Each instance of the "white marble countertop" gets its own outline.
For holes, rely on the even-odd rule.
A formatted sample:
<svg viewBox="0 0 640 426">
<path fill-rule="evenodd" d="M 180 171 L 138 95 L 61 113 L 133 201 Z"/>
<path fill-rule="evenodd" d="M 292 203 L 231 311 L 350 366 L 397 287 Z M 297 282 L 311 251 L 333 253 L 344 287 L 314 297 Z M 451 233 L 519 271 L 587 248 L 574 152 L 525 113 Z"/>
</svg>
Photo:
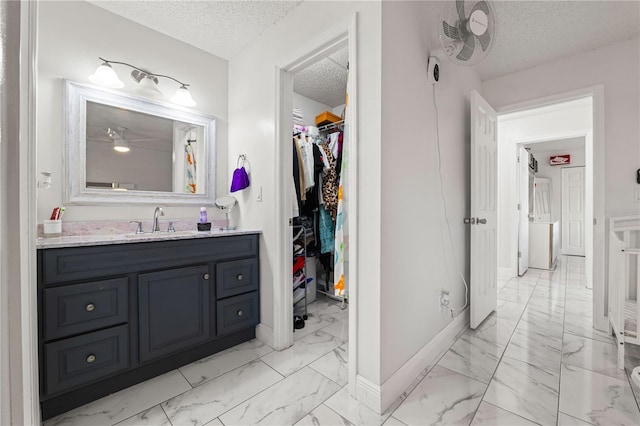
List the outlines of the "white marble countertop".
<svg viewBox="0 0 640 426">
<path fill-rule="evenodd" d="M 36 243 L 37 249 L 57 248 L 121 244 L 147 242 L 189 239 L 210 238 L 240 235 L 259 234 L 263 231 L 254 229 L 243 229 L 227 230 L 213 229 L 209 231 L 181 230 L 174 232 L 165 232 L 137 234 L 131 233 L 120 234 L 88 235 L 75 235 L 47 238 L 41 237 L 37 238 Z"/>
</svg>

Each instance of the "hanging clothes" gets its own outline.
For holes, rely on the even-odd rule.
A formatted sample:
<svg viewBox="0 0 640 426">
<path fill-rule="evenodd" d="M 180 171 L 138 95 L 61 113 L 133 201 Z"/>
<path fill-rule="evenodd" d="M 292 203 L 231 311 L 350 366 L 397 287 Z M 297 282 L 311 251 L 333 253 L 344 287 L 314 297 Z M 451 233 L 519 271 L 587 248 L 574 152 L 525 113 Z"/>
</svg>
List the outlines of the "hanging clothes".
<svg viewBox="0 0 640 426">
<path fill-rule="evenodd" d="M 185 192 L 195 194 L 197 190 L 196 177 L 196 161 L 194 151 L 190 141 L 185 145 Z"/>
<path fill-rule="evenodd" d="M 306 200 L 306 185 L 304 167 L 304 162 L 302 158 L 302 153 L 297 139 L 294 139 L 294 143 L 293 141 L 295 151 L 294 156 L 297 160 L 294 164 L 294 168 L 297 164 L 298 168 L 298 173 L 296 177 L 298 182 L 297 188 L 299 192 L 299 200 L 302 202 Z M 294 171 L 295 174 L 295 168 Z"/>
<path fill-rule="evenodd" d="M 314 178 L 314 167 L 313 144 L 307 140 L 307 136 L 305 136 L 298 139 L 297 142 L 302 161 L 301 164 L 303 165 L 305 185 L 305 192 L 313 187 L 315 183 Z"/>
<path fill-rule="evenodd" d="M 335 232 L 334 259 L 334 294 L 337 296 L 347 296 L 345 277 L 345 235 L 345 224 L 347 209 L 345 205 L 346 201 L 344 197 L 345 193 L 345 188 L 348 184 L 348 153 L 346 149 L 347 144 L 345 139 L 347 132 L 347 124 L 345 120 L 344 130 L 338 138 L 339 150 L 338 160 L 340 168 L 337 172 L 339 178 L 338 195 L 338 202 Z M 344 116 L 348 107 L 348 101 L 349 97 L 347 91 Z M 348 82 L 349 73 L 347 73 L 347 88 Z"/>
<path fill-rule="evenodd" d="M 322 201 L 333 222 L 335 223 L 337 213 L 338 199 L 338 180 L 336 172 L 336 162 L 329 147 L 325 142 L 318 145 L 323 152 L 329 166 L 322 174 Z"/>
</svg>

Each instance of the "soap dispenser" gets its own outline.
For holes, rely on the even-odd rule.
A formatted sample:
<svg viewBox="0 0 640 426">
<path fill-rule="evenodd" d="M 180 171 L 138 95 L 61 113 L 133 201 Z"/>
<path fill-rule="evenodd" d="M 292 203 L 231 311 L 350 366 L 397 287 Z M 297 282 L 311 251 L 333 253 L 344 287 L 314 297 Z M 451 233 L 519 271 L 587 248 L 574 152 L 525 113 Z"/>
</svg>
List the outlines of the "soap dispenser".
<svg viewBox="0 0 640 426">
<path fill-rule="evenodd" d="M 200 210 L 200 223 L 207 223 L 208 221 L 206 209 L 205 207 L 201 207 Z"/>
</svg>

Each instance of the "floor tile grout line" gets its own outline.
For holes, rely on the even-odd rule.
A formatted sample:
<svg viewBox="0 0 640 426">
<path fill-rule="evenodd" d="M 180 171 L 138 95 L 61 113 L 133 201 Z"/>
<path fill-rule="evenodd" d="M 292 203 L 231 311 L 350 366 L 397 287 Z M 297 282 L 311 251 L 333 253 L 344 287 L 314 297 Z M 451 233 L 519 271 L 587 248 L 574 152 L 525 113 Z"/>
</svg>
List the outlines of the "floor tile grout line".
<svg viewBox="0 0 640 426">
<path fill-rule="evenodd" d="M 564 415 L 569 417 L 578 421 L 581 421 L 585 423 L 594 426 L 598 426 L 590 422 L 585 421 L 574 416 L 566 413 L 562 411 L 559 411 L 559 413 L 565 414 Z"/>
<path fill-rule="evenodd" d="M 387 419 L 394 416 L 395 413 L 409 396 L 415 391 L 431 372 L 435 367 L 439 365 L 440 360 L 444 357 L 455 344 L 468 330 L 466 330 L 456 337 L 446 350 L 443 350 L 442 354 L 438 358 L 431 366 L 426 368 L 420 373 L 425 373 L 421 380 L 417 382 L 415 386 L 411 389 L 407 388 L 403 393 L 403 395 L 406 391 L 406 395 L 404 398 L 391 412 Z M 394 404 L 398 402 L 398 399 L 402 398 L 402 394 L 394 403 Z M 445 367 L 439 366 L 445 368 Z"/>
<path fill-rule="evenodd" d="M 515 322 L 515 326 L 508 340 L 492 374 L 480 400 L 480 402 L 476 408 L 474 414 L 474 419 L 477 412 L 480 404 L 483 402 L 487 392 L 504 357 L 507 349 L 520 322 L 527 308 L 532 295 L 536 288 L 538 282 L 540 278 L 538 275 L 536 282 L 531 291 L 528 298 L 523 310 L 520 315 L 519 319 Z"/>
<path fill-rule="evenodd" d="M 527 301 L 523 310 L 520 315 L 519 319 L 515 322 L 515 326 L 511 334 L 507 343 L 504 348 L 488 384 L 485 383 L 477 379 L 450 369 L 446 367 L 439 365 L 439 363 L 442 359 L 460 339 L 467 331 L 471 330 L 470 328 L 458 336 L 448 348 L 447 350 L 443 351 L 442 355 L 438 359 L 428 370 L 429 370 L 413 389 L 409 392 L 405 398 L 406 401 L 411 395 L 427 377 L 436 366 L 449 370 L 457 374 L 459 374 L 473 380 L 486 385 L 485 389 L 478 405 L 475 409 L 472 420 L 474 418 L 480 405 L 484 400 L 487 391 L 500 364 L 513 335 L 522 316 L 537 285 L 538 277 L 537 277 L 536 282 L 528 296 Z M 402 404 L 401 402 L 391 413 L 389 417 L 392 417 Z M 499 319 L 496 312 L 496 326 Z"/>
<path fill-rule="evenodd" d="M 161 409 L 169 422 L 170 425 L 173 426 L 174 426 L 172 421 L 171 420 L 169 416 L 166 412 L 163 406 L 162 407 L 162 403 L 158 404 L 158 405 Z M 165 400 L 164 402 L 166 402 Z"/>
<path fill-rule="evenodd" d="M 213 379 L 203 383 L 209 383 L 227 374 L 244 367 L 251 363 L 260 362 L 266 365 L 271 368 L 259 358 L 248 362 L 229 371 Z M 179 396 L 185 395 L 185 394 L 194 390 L 200 387 L 201 385 L 190 389 L 189 389 L 166 400 L 160 403 L 161 405 Z M 232 409 L 241 404 L 252 398 L 263 391 L 261 391 L 252 395 L 246 399 L 240 402 L 228 410 L 216 417 L 216 418 L 221 416 Z M 268 387 L 267 389 L 272 386 L 280 382 L 287 377 L 284 377 Z M 171 418 L 167 415 L 167 416 L 171 423 Z M 282 375 L 276 371 L 277 374 Z"/>
</svg>

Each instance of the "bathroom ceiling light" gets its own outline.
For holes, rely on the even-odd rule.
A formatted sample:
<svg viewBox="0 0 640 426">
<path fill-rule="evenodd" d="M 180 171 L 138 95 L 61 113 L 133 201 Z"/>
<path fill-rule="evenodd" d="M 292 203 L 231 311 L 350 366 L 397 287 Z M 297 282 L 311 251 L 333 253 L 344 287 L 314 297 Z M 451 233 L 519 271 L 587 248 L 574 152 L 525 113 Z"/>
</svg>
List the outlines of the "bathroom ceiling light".
<svg viewBox="0 0 640 426">
<path fill-rule="evenodd" d="M 119 79 L 110 64 L 116 64 L 125 65 L 133 69 L 131 76 L 139 85 L 139 89 L 143 92 L 151 96 L 156 96 L 162 93 L 157 86 L 159 82 L 158 77 L 166 78 L 176 82 L 181 85 L 177 90 L 171 101 L 179 105 L 186 106 L 196 106 L 195 102 L 188 91 L 189 84 L 184 83 L 170 76 L 152 73 L 139 68 L 133 65 L 124 62 L 112 61 L 99 57 L 103 62 L 93 75 L 89 77 L 90 81 L 99 85 L 110 88 L 121 88 L 125 85 Z"/>
</svg>

